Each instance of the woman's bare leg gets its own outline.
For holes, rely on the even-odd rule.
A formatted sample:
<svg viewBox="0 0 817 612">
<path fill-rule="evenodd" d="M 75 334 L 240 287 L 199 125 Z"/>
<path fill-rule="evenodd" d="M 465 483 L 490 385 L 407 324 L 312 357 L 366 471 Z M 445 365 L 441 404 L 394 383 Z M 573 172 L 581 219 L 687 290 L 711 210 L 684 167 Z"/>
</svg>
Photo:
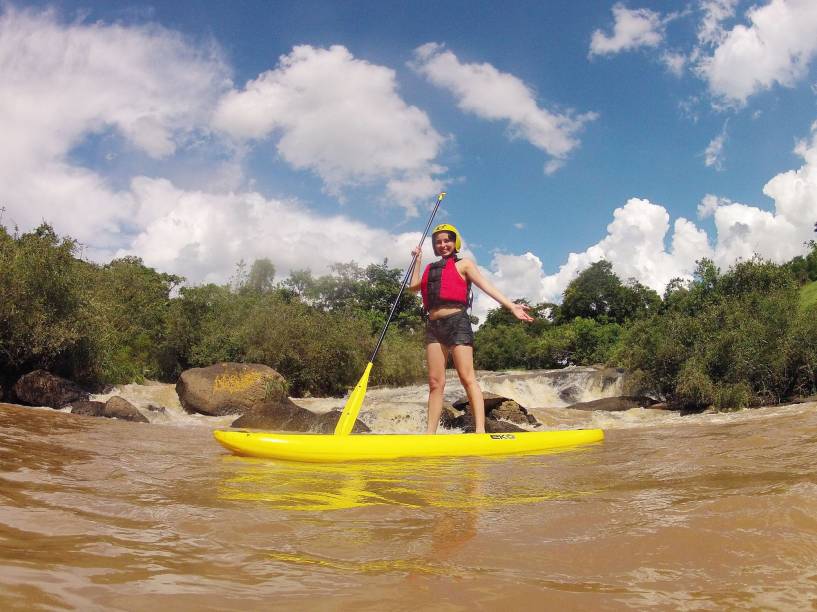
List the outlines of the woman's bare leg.
<svg viewBox="0 0 817 612">
<path fill-rule="evenodd" d="M 485 433 L 485 420 L 484 401 L 482 392 L 475 375 L 473 361 L 473 347 L 466 345 L 455 345 L 452 350 L 454 365 L 456 369 L 461 383 L 466 392 L 471 407 L 473 412 L 476 433 Z"/>
<path fill-rule="evenodd" d="M 441 417 L 445 382 L 445 371 L 448 354 L 448 349 L 439 343 L 431 343 L 426 345 L 426 349 L 428 369 L 429 396 L 427 405 L 428 415 L 427 427 L 426 434 L 435 434 Z"/>
</svg>

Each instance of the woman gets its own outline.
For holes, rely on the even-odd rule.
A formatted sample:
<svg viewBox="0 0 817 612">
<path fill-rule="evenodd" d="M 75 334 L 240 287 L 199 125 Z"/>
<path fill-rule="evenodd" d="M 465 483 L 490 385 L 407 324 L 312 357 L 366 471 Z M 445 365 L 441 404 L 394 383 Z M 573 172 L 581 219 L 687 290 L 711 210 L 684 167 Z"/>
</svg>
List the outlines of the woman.
<svg viewBox="0 0 817 612">
<path fill-rule="evenodd" d="M 471 300 L 471 284 L 475 285 L 515 315 L 519 320 L 529 322 L 534 320 L 527 312 L 529 306 L 511 302 L 481 274 L 473 261 L 459 258 L 457 254 L 461 247 L 460 233 L 453 225 L 439 224 L 432 232 L 433 253 L 442 259 L 427 266 L 420 277 L 421 251 L 417 246 L 411 251 L 417 258 L 409 286 L 412 291 L 422 291 L 423 306 L 428 316 L 426 332 L 426 348 L 429 388 L 427 434 L 436 433 L 442 410 L 446 363 L 450 353 L 473 412 L 476 433 L 485 433 L 485 416 L 483 395 L 475 375 L 473 361 L 473 333 L 467 311 Z"/>
</svg>

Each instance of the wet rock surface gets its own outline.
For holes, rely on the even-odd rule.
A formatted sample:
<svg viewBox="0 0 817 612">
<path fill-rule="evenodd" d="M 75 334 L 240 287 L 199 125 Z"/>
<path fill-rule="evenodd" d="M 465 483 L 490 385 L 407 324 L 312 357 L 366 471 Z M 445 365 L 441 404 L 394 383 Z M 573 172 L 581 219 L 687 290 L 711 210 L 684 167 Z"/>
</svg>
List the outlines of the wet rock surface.
<svg viewBox="0 0 817 612">
<path fill-rule="evenodd" d="M 105 403 L 105 408 L 102 416 L 109 418 L 114 418 L 136 422 L 140 422 L 149 423 L 148 419 L 138 411 L 135 406 L 123 398 L 118 396 L 114 396 Z"/>
<path fill-rule="evenodd" d="M 135 422 L 149 423 L 148 419 L 138 411 L 136 407 L 124 398 L 118 396 L 114 396 L 105 402 L 95 401 L 77 401 L 70 404 L 72 414 L 76 414 L 85 416 L 113 418 Z"/>
<path fill-rule="evenodd" d="M 105 403 L 99 401 L 86 400 L 82 401 L 77 401 L 70 404 L 72 414 L 76 414 L 84 416 L 94 416 L 92 417 L 102 416 L 105 408 Z"/>
<path fill-rule="evenodd" d="M 486 432 L 491 433 L 522 432 L 527 430 L 519 425 L 522 425 L 529 427 L 542 425 L 525 409 L 514 400 L 484 391 L 483 395 L 486 418 Z M 442 426 L 449 429 L 459 428 L 467 432 L 474 431 L 474 422 L 469 403 L 467 398 L 462 398 L 451 404 L 444 404 L 441 420 Z"/>
<path fill-rule="evenodd" d="M 75 401 L 88 400 L 89 392 L 70 380 L 55 375 L 45 370 L 35 370 L 21 377 L 14 385 L 13 392 L 18 402 L 33 406 L 47 406 L 53 408 L 61 408 Z"/>
<path fill-rule="evenodd" d="M 566 407 L 569 409 L 591 411 L 605 411 L 612 412 L 629 410 L 633 408 L 648 408 L 659 403 L 652 398 L 645 396 L 618 396 L 577 403 Z"/>
<path fill-rule="evenodd" d="M 255 406 L 232 423 L 231 427 L 242 428 L 261 429 L 273 431 L 303 433 L 307 432 L 328 434 L 332 434 L 342 411 L 334 410 L 321 414 L 316 414 L 296 404 L 288 399 L 280 401 L 268 401 Z M 358 419 L 353 428 L 352 433 L 365 433 L 371 430 Z"/>
<path fill-rule="evenodd" d="M 221 363 L 203 368 L 193 368 L 182 373 L 176 385 L 176 390 L 182 407 L 189 413 L 197 413 L 213 416 L 248 413 L 265 402 L 285 402 L 287 385 L 286 380 L 276 370 L 261 364 Z"/>
</svg>

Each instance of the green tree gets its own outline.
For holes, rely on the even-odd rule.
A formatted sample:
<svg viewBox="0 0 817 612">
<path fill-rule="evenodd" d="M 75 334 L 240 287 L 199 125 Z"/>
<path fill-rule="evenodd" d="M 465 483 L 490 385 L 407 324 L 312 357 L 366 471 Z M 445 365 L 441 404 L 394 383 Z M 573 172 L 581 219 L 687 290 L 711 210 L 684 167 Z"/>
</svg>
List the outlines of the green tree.
<svg viewBox="0 0 817 612">
<path fill-rule="evenodd" d="M 796 279 L 802 284 L 817 280 L 817 242 L 812 240 L 807 243 L 811 250 L 804 256 L 797 256 L 786 264 L 791 270 Z"/>
<path fill-rule="evenodd" d="M 612 263 L 602 260 L 592 264 L 578 275 L 568 286 L 564 292 L 563 301 L 556 314 L 556 323 L 567 323 L 577 317 L 605 322 L 614 322 L 619 323 L 645 316 L 654 311 L 660 306 L 661 301 L 657 293 L 634 280 L 625 285 L 612 271 Z"/>
<path fill-rule="evenodd" d="M 274 288 L 274 281 L 276 270 L 272 262 L 267 258 L 262 258 L 254 261 L 251 267 L 245 284 L 243 290 L 258 294 L 270 293 Z"/>
<path fill-rule="evenodd" d="M 89 340 L 93 318 L 84 298 L 86 276 L 82 275 L 81 264 L 75 259 L 78 243 L 69 237 L 59 238 L 51 226 L 44 223 L 31 232 L 21 234 L 9 234 L 5 227 L 0 226 L 0 368 L 8 382 L 23 373 L 36 368 L 50 369 L 62 374 L 85 380 L 93 377 L 93 349 Z"/>
<path fill-rule="evenodd" d="M 140 258 L 130 256 L 114 260 L 103 266 L 94 266 L 92 281 L 89 285 L 88 298 L 96 314 L 98 357 L 101 378 L 106 382 L 120 383 L 147 378 L 167 378 L 175 372 L 175 357 L 165 335 L 167 320 L 171 307 L 171 293 L 184 281 L 182 277 L 158 272 L 152 268 L 145 266 Z"/>
<path fill-rule="evenodd" d="M 616 355 L 616 361 L 636 372 L 647 390 L 683 408 L 695 410 L 711 405 L 724 409 L 759 403 L 775 402 L 814 386 L 812 373 L 817 362 L 817 354 L 803 338 L 804 331 L 811 328 L 798 309 L 798 286 L 790 268 L 756 258 L 738 263 L 723 275 L 711 261 L 701 260 L 692 283 L 685 285 L 676 282 L 666 291 L 663 312 L 635 322 L 626 329 Z"/>
</svg>

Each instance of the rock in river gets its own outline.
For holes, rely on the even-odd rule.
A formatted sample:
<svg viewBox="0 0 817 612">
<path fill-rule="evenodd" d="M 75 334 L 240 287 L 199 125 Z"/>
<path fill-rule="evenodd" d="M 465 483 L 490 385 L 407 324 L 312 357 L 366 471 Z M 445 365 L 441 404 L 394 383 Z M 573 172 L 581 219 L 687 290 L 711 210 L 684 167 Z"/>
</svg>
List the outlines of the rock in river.
<svg viewBox="0 0 817 612">
<path fill-rule="evenodd" d="M 491 433 L 520 432 L 526 430 L 518 425 L 536 426 L 540 425 L 533 416 L 529 414 L 527 410 L 511 399 L 487 392 L 483 393 L 486 418 L 486 432 Z M 474 424 L 467 398 L 462 398 L 449 407 L 445 406 L 441 422 L 444 428 L 458 428 L 468 431 L 474 431 Z M 460 411 L 464 413 L 459 415 L 454 411 Z"/>
<path fill-rule="evenodd" d="M 149 423 L 148 419 L 138 411 L 139 410 L 124 398 L 117 396 L 109 398 L 105 405 L 104 411 L 102 416 L 137 422 Z"/>
<path fill-rule="evenodd" d="M 286 399 L 285 401 L 268 401 L 256 406 L 232 423 L 231 427 L 261 429 L 282 432 L 308 432 L 329 434 L 333 433 L 341 413 L 338 409 L 322 414 L 316 414 Z M 357 420 L 353 429 L 352 433 L 363 433 L 371 431 L 365 424 Z"/>
<path fill-rule="evenodd" d="M 147 418 L 139 412 L 137 408 L 123 398 L 118 396 L 113 396 L 105 403 L 97 401 L 77 401 L 71 403 L 71 413 L 87 416 L 114 418 L 137 422 L 149 422 Z"/>
<path fill-rule="evenodd" d="M 231 414 L 242 414 L 267 401 L 288 402 L 286 380 L 275 370 L 263 364 L 220 363 L 203 368 L 195 368 L 184 371 L 175 386 L 182 407 L 189 413 L 199 413 L 212 416 L 219 416 Z"/>
<path fill-rule="evenodd" d="M 57 376 L 45 370 L 35 370 L 21 377 L 14 386 L 13 391 L 18 401 L 33 406 L 48 406 L 54 408 L 61 408 L 75 401 L 88 399 L 89 393 L 70 380 Z"/>
<path fill-rule="evenodd" d="M 591 401 L 578 403 L 568 406 L 567 409 L 591 411 L 623 411 L 635 408 L 641 408 L 650 407 L 658 402 L 650 397 L 642 396 L 619 396 L 613 397 L 603 398 Z"/>
</svg>

